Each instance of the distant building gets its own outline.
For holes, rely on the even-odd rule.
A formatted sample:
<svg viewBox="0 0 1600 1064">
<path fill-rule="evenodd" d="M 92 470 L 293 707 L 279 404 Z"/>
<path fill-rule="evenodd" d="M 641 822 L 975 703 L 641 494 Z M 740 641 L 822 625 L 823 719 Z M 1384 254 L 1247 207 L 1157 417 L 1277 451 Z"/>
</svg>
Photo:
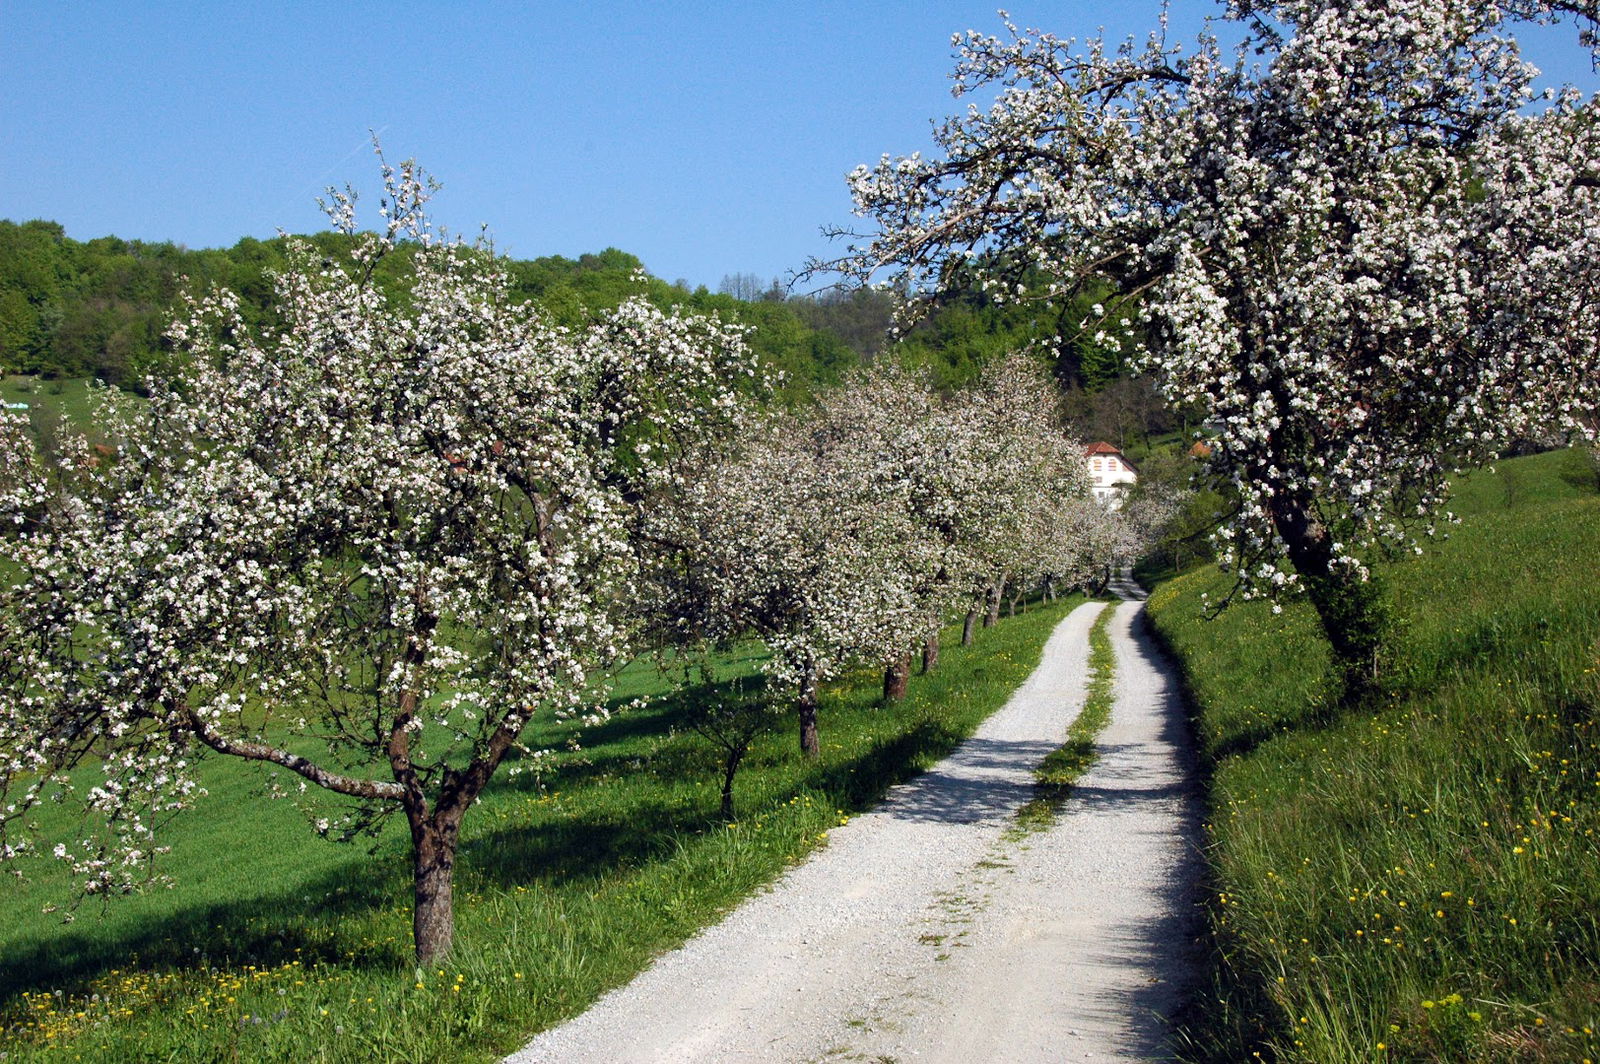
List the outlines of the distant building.
<svg viewBox="0 0 1600 1064">
<path fill-rule="evenodd" d="M 1120 508 L 1125 491 L 1137 481 L 1137 470 L 1117 448 L 1107 442 L 1101 441 L 1089 445 L 1085 450 L 1092 490 L 1097 500 L 1114 510 Z"/>
</svg>

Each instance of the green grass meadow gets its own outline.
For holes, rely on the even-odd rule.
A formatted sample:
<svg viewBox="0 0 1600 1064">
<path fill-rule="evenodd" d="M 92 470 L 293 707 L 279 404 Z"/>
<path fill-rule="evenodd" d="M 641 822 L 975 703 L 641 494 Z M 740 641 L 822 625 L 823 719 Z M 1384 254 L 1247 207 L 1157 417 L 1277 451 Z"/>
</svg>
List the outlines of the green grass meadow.
<svg viewBox="0 0 1600 1064">
<path fill-rule="evenodd" d="M 7 1061 L 488 1061 L 516 1048 L 532 1033 L 576 1013 L 812 850 L 892 783 L 933 763 L 1002 703 L 1035 666 L 1050 630 L 1082 598 L 1075 597 L 1026 611 L 979 632 L 973 648 L 947 645 L 935 673 L 913 677 L 908 699 L 886 708 L 879 703 L 879 674 L 859 673 L 829 687 L 820 716 L 823 757 L 813 764 L 800 758 L 790 715 L 755 744 L 736 779 L 737 822 L 719 819 L 719 751 L 685 725 L 682 706 L 663 700 L 581 731 L 581 749 L 566 749 L 579 726 L 544 722 L 529 744 L 560 750 L 537 774 L 501 775 L 466 819 L 456 878 L 457 945 L 448 966 L 418 970 L 411 953 L 409 868 L 404 823 L 394 822 L 377 841 L 343 846 L 315 837 L 307 819 L 335 807 L 327 796 L 278 801 L 264 796 L 265 769 L 219 758 L 207 767 L 208 798 L 165 831 L 173 887 L 69 911 L 66 888 L 48 860 L 30 863 L 29 880 L 0 881 L 0 1045 Z M 617 704 L 661 689 L 654 667 L 639 662 L 618 676 Z M 756 658 L 724 662 L 725 674 L 755 667 Z"/>
<path fill-rule="evenodd" d="M 1215 982 L 1187 1019 L 1185 1052 L 1191 1060 L 1580 1062 L 1600 1059 L 1600 755 L 1595 719 L 1600 700 L 1600 504 L 1593 463 L 1583 452 L 1563 451 L 1513 460 L 1463 479 L 1454 504 L 1463 521 L 1419 557 L 1379 567 L 1397 617 L 1394 648 L 1382 665 L 1389 696 L 1379 710 L 1350 713 L 1331 705 L 1325 674 L 1328 654 L 1309 607 L 1297 602 L 1276 615 L 1263 603 L 1235 604 L 1214 621 L 1200 619 L 1200 594 L 1222 594 L 1228 578 L 1212 569 L 1197 570 L 1160 586 L 1149 602 L 1154 623 L 1183 666 L 1209 790 L 1210 915 L 1216 950 Z"/>
<path fill-rule="evenodd" d="M 27 404 L 28 409 L 10 411 L 33 420 L 44 414 L 53 422 L 58 418 L 79 429 L 92 429 L 95 407 L 90 383 L 82 380 L 52 379 L 18 375 L 0 375 L 0 400 L 9 406 L 13 404 Z"/>
</svg>

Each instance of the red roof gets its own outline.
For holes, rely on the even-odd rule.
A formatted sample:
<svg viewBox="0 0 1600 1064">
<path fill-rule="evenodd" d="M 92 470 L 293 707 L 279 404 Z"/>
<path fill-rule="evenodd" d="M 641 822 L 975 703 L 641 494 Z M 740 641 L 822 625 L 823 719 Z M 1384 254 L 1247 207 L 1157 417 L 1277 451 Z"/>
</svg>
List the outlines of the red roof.
<svg viewBox="0 0 1600 1064">
<path fill-rule="evenodd" d="M 1100 441 L 1089 445 L 1086 449 L 1086 455 L 1114 455 L 1121 456 L 1120 450 L 1107 442 Z"/>
</svg>

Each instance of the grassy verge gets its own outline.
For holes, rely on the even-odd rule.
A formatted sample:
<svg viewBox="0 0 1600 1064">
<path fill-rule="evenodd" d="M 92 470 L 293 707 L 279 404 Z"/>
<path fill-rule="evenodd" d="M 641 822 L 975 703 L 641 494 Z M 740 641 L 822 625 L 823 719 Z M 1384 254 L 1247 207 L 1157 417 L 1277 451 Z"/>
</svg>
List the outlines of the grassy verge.
<svg viewBox="0 0 1600 1064">
<path fill-rule="evenodd" d="M 1574 1061 L 1600 1059 L 1600 751 L 1595 723 L 1600 692 L 1600 506 L 1586 459 L 1568 451 L 1507 462 L 1465 480 L 1456 501 L 1465 521 L 1421 558 L 1382 568 L 1401 626 L 1384 669 L 1393 695 L 1377 712 L 1339 713 L 1328 700 L 1326 649 L 1309 609 L 1295 603 L 1276 616 L 1260 603 L 1235 606 L 1213 623 L 1199 619 L 1200 593 L 1219 594 L 1225 576 L 1200 570 L 1162 585 L 1149 603 L 1155 626 L 1180 661 L 1196 708 L 1196 730 L 1208 775 L 1216 982 L 1185 1031 L 1193 1060 L 1370 1061 Z"/>
<path fill-rule="evenodd" d="M 1017 811 L 1018 828 L 1024 831 L 1041 830 L 1050 826 L 1069 797 L 1076 782 L 1097 760 L 1096 738 L 1109 722 L 1114 703 L 1113 691 L 1115 659 L 1107 628 L 1116 607 L 1114 603 L 1102 608 L 1089 633 L 1089 677 L 1084 705 L 1068 730 L 1066 742 L 1046 756 L 1035 770 L 1035 796 Z"/>
<path fill-rule="evenodd" d="M 740 822 L 719 819 L 718 751 L 684 726 L 684 707 L 663 700 L 583 732 L 581 750 L 566 750 L 574 726 L 545 724 L 533 744 L 563 751 L 534 773 L 501 777 L 467 817 L 456 882 L 457 946 L 450 965 L 418 971 L 410 960 L 409 881 L 402 825 L 392 824 L 370 852 L 313 838 L 305 819 L 327 812 L 318 795 L 303 808 L 260 795 L 265 778 L 254 766 L 217 762 L 208 767 L 209 800 L 166 833 L 175 888 L 127 898 L 62 924 L 63 884 L 44 866 L 27 882 L 0 882 L 7 927 L 0 934 L 0 1040 L 9 1061 L 490 1060 L 517 1047 L 533 1032 L 573 1015 L 825 841 L 829 830 L 876 799 L 887 786 L 935 762 L 1001 704 L 1036 665 L 1049 631 L 1082 599 L 1071 597 L 981 630 L 973 647 L 948 646 L 935 673 L 914 678 L 906 701 L 880 706 L 877 674 L 851 676 L 824 693 L 821 760 L 801 760 L 790 723 L 757 741 L 736 781 Z M 659 688 L 654 671 L 640 665 L 618 678 L 619 703 Z"/>
</svg>

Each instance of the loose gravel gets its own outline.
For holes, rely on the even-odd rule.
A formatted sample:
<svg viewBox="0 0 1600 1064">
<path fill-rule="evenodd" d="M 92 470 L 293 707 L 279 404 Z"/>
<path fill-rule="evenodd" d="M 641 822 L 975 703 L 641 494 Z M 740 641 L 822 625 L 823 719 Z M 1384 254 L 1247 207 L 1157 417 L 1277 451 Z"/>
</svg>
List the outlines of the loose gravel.
<svg viewBox="0 0 1600 1064">
<path fill-rule="evenodd" d="M 1140 602 L 1116 605 L 1110 628 L 1116 659 L 1116 709 L 1099 742 L 1101 755 L 1048 829 L 1020 833 L 1013 815 L 1033 793 L 1032 768 L 1061 742 L 1084 697 L 1088 630 L 1104 605 L 1087 603 L 1064 619 L 1046 644 L 1040 666 L 1004 706 L 944 762 L 890 793 L 879 807 L 832 831 L 826 848 L 580 1016 L 539 1035 L 507 1062 L 936 1061 L 1110 1061 L 1160 1059 L 1167 1030 L 1164 1020 L 1181 1002 L 1193 963 L 1194 885 L 1198 871 L 1199 811 L 1175 679 L 1143 629 Z"/>
</svg>

